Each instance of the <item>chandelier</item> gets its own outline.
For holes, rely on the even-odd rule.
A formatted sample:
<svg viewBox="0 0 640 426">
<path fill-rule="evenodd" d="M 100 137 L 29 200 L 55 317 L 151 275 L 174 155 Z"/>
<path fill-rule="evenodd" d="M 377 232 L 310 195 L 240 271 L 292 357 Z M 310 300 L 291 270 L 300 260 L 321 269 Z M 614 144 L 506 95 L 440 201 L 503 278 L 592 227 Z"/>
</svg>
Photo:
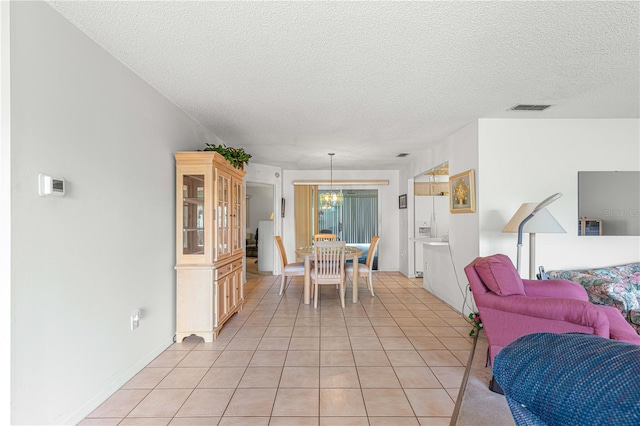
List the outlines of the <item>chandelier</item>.
<svg viewBox="0 0 640 426">
<path fill-rule="evenodd" d="M 320 201 L 322 209 L 327 210 L 339 205 L 342 203 L 342 193 L 338 191 L 334 192 L 332 188 L 332 160 L 335 153 L 329 153 L 330 159 L 330 167 L 331 172 L 330 179 L 330 191 L 323 193 L 320 197 Z"/>
</svg>

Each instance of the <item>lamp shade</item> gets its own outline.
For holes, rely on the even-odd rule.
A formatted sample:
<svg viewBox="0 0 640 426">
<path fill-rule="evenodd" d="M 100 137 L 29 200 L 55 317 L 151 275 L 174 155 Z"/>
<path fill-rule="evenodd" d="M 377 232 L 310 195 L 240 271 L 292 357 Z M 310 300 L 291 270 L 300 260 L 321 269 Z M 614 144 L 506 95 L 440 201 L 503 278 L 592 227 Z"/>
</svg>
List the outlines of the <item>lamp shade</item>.
<svg viewBox="0 0 640 426">
<path fill-rule="evenodd" d="M 546 208 L 542 208 L 524 225 L 523 230 L 524 233 L 567 233 L 564 229 Z M 502 231 L 506 233 L 517 233 L 520 223 L 532 213 L 534 209 L 539 203 L 523 203 L 506 225 Z"/>
</svg>

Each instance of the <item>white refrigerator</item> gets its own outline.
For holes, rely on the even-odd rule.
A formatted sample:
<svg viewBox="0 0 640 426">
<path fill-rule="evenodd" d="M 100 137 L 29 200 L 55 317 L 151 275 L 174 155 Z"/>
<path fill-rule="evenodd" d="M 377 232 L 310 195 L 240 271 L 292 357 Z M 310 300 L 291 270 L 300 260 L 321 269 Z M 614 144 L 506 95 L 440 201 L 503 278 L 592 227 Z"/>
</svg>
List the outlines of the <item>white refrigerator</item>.
<svg viewBox="0 0 640 426">
<path fill-rule="evenodd" d="M 270 220 L 260 220 L 258 226 L 258 271 L 273 271 L 274 253 L 274 223 Z"/>
</svg>

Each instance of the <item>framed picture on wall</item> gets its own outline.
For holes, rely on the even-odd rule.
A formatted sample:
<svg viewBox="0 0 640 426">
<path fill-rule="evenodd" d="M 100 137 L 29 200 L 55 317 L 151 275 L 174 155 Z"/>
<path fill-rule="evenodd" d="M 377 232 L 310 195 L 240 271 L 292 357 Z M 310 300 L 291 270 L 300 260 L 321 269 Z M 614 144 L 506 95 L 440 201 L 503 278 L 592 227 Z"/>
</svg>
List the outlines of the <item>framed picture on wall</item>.
<svg viewBox="0 0 640 426">
<path fill-rule="evenodd" d="M 474 170 L 472 169 L 450 177 L 449 180 L 450 202 L 450 213 L 474 213 L 476 208 L 475 203 L 475 193 Z"/>
<path fill-rule="evenodd" d="M 407 194 L 404 194 L 399 196 L 399 209 L 406 209 L 407 207 Z"/>
</svg>

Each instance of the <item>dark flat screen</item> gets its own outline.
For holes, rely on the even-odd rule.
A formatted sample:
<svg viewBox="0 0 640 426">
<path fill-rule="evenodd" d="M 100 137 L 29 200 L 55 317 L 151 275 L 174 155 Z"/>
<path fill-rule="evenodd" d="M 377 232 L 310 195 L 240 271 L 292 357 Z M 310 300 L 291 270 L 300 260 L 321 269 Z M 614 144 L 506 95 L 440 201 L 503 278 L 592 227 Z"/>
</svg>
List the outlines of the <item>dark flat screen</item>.
<svg viewBox="0 0 640 426">
<path fill-rule="evenodd" d="M 588 223 L 592 232 L 585 235 L 629 235 L 636 236 L 640 235 L 640 171 L 580 171 L 578 175 L 578 208 L 579 218 L 591 219 Z M 598 226 L 602 226 L 601 232 L 595 232 Z"/>
</svg>

